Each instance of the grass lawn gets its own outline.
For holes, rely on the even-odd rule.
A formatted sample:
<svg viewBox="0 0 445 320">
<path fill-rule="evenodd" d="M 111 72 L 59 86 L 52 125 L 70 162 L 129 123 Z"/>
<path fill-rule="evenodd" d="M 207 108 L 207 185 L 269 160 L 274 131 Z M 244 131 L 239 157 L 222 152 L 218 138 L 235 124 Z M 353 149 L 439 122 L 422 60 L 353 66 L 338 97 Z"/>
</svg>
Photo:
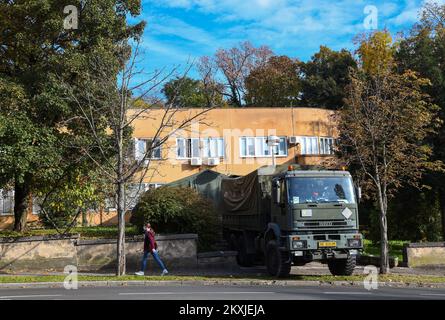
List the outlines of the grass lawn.
<svg viewBox="0 0 445 320">
<path fill-rule="evenodd" d="M 409 243 L 409 241 L 392 240 L 390 241 L 389 242 L 389 255 L 391 256 L 398 257 L 399 261 L 403 261 L 403 247 L 405 243 Z M 377 244 L 373 244 L 372 241 L 368 240 L 365 239 L 364 244 L 364 253 L 369 255 L 380 256 L 380 246 Z"/>
<path fill-rule="evenodd" d="M 112 226 L 108 227 L 77 227 L 70 230 L 69 233 L 74 234 L 80 234 L 81 237 L 90 239 L 99 238 L 117 238 L 118 230 L 116 226 Z M 6 230 L 0 231 L 0 237 L 11 238 L 15 238 L 27 236 L 57 235 L 59 233 L 54 229 L 39 229 L 35 230 L 29 230 L 24 233 L 20 233 L 10 230 Z M 126 226 L 126 235 L 129 236 L 140 235 L 136 227 L 132 226 Z"/>
<path fill-rule="evenodd" d="M 143 277 L 130 275 L 121 277 L 113 276 L 86 276 L 80 275 L 78 278 L 79 281 L 161 281 L 200 281 L 244 280 L 263 280 L 286 281 L 290 280 L 303 281 L 321 281 L 325 282 L 342 281 L 362 281 L 366 275 L 342 276 L 334 276 L 328 275 L 312 276 L 294 275 L 287 278 L 279 279 L 273 277 L 263 276 L 177 276 L 147 276 Z M 428 276 L 406 275 L 399 275 L 387 274 L 389 275 L 379 276 L 379 281 L 384 282 L 420 283 L 445 283 L 445 276 Z M 15 283 L 58 282 L 63 282 L 66 277 L 62 275 L 52 276 L 6 276 L 0 276 L 0 283 Z"/>
</svg>

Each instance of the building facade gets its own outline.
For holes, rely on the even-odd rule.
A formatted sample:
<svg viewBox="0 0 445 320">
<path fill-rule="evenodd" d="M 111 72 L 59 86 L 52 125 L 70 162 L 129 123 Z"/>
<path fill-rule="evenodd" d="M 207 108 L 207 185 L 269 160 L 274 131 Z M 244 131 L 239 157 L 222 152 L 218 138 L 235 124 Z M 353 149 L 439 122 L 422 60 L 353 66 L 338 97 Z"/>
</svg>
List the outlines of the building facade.
<svg viewBox="0 0 445 320">
<path fill-rule="evenodd" d="M 162 110 L 153 110 L 135 119 L 133 137 L 133 158 L 141 160 L 147 147 L 160 141 L 164 142 L 152 151 L 150 159 L 138 174 L 134 183 L 128 186 L 129 208 L 134 204 L 141 189 L 146 190 L 164 185 L 179 180 L 208 169 L 227 175 L 245 175 L 265 165 L 270 165 L 274 162 L 278 165 L 296 163 L 306 165 L 320 164 L 332 155 L 336 132 L 336 128 L 332 118 L 334 111 L 314 108 L 223 108 L 211 110 L 200 116 L 201 109 L 183 109 L 167 114 Z M 13 210 L 13 193 L 4 192 L 0 198 L 0 228 L 6 228 L 11 226 L 13 219 L 11 215 Z M 109 215 L 105 219 L 101 216 L 92 218 L 91 224 L 110 224 L 116 221 L 113 211 L 113 204 L 106 210 Z M 268 146 L 267 139 L 270 135 L 279 137 L 279 144 L 273 148 Z M 38 209 L 35 205 L 29 217 L 31 221 L 36 220 Z"/>
</svg>

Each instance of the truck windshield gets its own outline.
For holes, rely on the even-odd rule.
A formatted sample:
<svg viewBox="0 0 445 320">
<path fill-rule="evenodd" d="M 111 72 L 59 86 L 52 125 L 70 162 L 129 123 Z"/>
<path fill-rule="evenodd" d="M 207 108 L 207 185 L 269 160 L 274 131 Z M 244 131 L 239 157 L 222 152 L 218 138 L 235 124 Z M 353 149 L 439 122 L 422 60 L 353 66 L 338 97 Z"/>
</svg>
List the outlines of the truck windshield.
<svg viewBox="0 0 445 320">
<path fill-rule="evenodd" d="M 314 203 L 327 203 L 334 202 L 353 203 L 355 202 L 352 182 L 350 178 L 346 177 L 297 177 L 293 178 L 289 178 L 288 186 L 289 194 L 289 199 L 291 204 Z"/>
</svg>

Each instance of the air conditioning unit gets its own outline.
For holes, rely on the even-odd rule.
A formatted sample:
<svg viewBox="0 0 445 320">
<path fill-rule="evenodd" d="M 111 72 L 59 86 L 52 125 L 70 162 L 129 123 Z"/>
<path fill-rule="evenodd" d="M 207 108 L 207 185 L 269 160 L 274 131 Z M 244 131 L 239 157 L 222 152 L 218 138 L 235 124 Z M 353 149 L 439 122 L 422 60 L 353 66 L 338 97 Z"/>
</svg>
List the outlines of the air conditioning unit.
<svg viewBox="0 0 445 320">
<path fill-rule="evenodd" d="M 190 162 L 191 165 L 194 166 L 201 166 L 202 164 L 202 159 L 200 158 L 192 158 Z"/>
<path fill-rule="evenodd" d="M 210 166 L 216 166 L 220 164 L 220 159 L 218 158 L 208 158 L 206 162 L 207 165 Z"/>
<path fill-rule="evenodd" d="M 288 140 L 289 144 L 294 145 L 298 144 L 299 142 L 299 140 L 297 136 L 291 136 L 287 138 L 289 139 Z"/>
</svg>

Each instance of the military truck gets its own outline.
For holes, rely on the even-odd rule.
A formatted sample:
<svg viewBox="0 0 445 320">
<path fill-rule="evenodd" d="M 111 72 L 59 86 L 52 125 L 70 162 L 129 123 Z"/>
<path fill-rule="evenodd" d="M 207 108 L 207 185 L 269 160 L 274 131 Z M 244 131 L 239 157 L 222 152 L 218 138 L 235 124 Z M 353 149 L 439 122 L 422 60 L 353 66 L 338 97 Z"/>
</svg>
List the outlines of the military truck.
<svg viewBox="0 0 445 320">
<path fill-rule="evenodd" d="M 238 263 L 242 266 L 249 266 L 259 262 L 265 264 L 270 275 L 284 278 L 289 274 L 292 265 L 303 265 L 312 261 L 319 261 L 328 265 L 330 272 L 334 275 L 351 275 L 356 265 L 356 258 L 363 246 L 362 236 L 359 232 L 358 202 L 361 195 L 360 189 L 355 187 L 349 172 L 332 170 L 304 169 L 297 165 L 292 165 L 283 170 L 274 166 L 263 167 L 246 176 L 238 177 L 226 177 L 221 180 L 220 208 L 223 222 L 223 234 L 232 249 L 238 251 Z"/>
</svg>

